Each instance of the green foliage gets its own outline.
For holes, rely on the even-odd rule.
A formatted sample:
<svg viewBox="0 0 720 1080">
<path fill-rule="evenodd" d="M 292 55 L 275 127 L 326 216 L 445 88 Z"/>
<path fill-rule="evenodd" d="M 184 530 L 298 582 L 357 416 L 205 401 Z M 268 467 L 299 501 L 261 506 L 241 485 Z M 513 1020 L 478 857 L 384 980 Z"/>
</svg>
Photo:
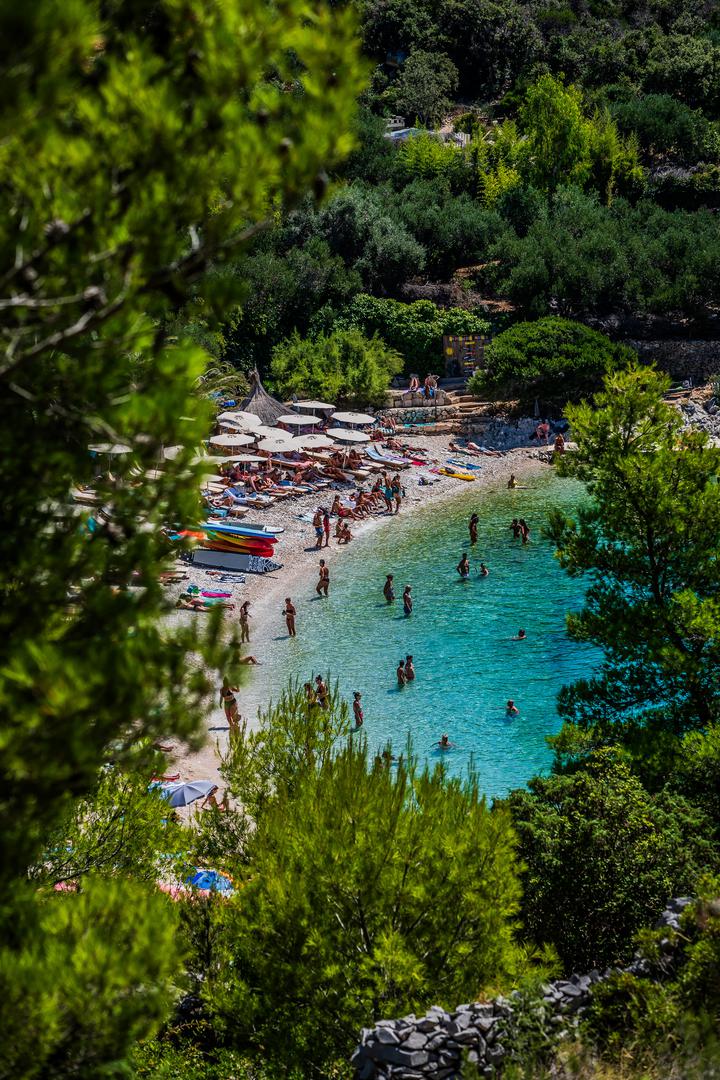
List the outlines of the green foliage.
<svg viewBox="0 0 720 1080">
<path fill-rule="evenodd" d="M 601 386 L 604 375 L 630 363 L 636 355 L 630 348 L 612 342 L 608 337 L 581 324 L 565 319 L 549 317 L 533 322 L 518 323 L 496 337 L 486 350 L 486 367 L 473 375 L 468 388 L 477 395 L 500 394 L 532 401 L 536 397 L 561 405 Z"/>
<path fill-rule="evenodd" d="M 394 88 L 395 108 L 405 116 L 409 123 L 418 122 L 432 127 L 440 123 L 451 107 L 458 84 L 458 71 L 450 59 L 442 53 L 418 50 L 409 54 Z"/>
<path fill-rule="evenodd" d="M 417 301 L 409 304 L 362 294 L 354 298 L 341 317 L 344 324 L 361 328 L 366 333 L 378 333 L 387 343 L 404 357 L 406 371 L 417 371 L 423 376 L 430 371 L 436 371 L 444 363 L 442 351 L 442 336 L 449 334 L 481 334 L 489 332 L 489 322 L 462 308 L 442 310 L 430 301 Z"/>
<path fill-rule="evenodd" d="M 644 151 L 653 155 L 670 155 L 683 163 L 693 163 L 699 160 L 717 161 L 720 150 L 720 137 L 717 124 L 707 120 L 699 110 L 694 110 L 668 94 L 648 94 L 623 99 L 611 106 L 611 113 L 621 131 L 636 134 Z"/>
<path fill-rule="evenodd" d="M 13 898 L 13 924 L 4 934 L 0 955 L 0 978 L 5 1038 L 0 1046 L 0 1075 L 31 1077 L 96 1077 L 121 1074 L 124 1059 L 135 1040 L 151 1035 L 169 1011 L 182 960 L 174 940 L 176 920 L 171 901 L 135 882 L 88 877 L 79 893 L 39 893 L 26 884 L 17 883 Z"/>
<path fill-rule="evenodd" d="M 238 803 L 252 813 L 252 826 L 238 832 L 245 838 L 233 872 L 242 882 L 237 898 L 214 909 L 221 935 L 205 991 L 206 1005 L 227 1046 L 260 1048 L 267 1059 L 323 1072 L 325 1063 L 348 1054 L 367 1018 L 396 1015 L 434 1003 L 455 1004 L 510 976 L 521 959 L 511 937 L 518 897 L 513 837 L 506 811 L 489 812 L 474 780 L 449 780 L 441 769 L 421 771 L 409 753 L 394 767 L 380 756 L 371 762 L 361 733 L 348 734 L 347 708 L 334 698 L 329 710 L 308 706 L 301 691 L 294 690 L 260 719 L 259 731 L 243 733 L 234 741 L 224 771 Z M 232 829 L 232 822 L 221 821 L 217 828 Z"/>
<path fill-rule="evenodd" d="M 223 313 L 241 298 L 242 282 L 220 273 L 208 275 L 300 197 L 352 145 L 346 122 L 362 82 L 351 11 L 291 0 L 281 10 L 230 0 L 160 0 L 156 4 L 38 1 L 24 7 L 0 6 L 0 40 L 5 74 L 0 112 L 0 330 L 4 344 L 0 370 L 0 492 L 6 525 L 0 538 L 0 696 L 3 785 L 0 803 L 0 986 L 3 1075 L 104 1076 L 120 1072 L 132 1039 L 151 1034 L 168 1009 L 179 968 L 168 905 L 134 881 L 122 881 L 132 860 L 139 877 L 151 876 L 143 845 L 161 841 L 154 807 L 104 782 L 94 803 L 91 798 L 103 762 L 148 776 L 155 763 L 152 740 L 168 733 L 194 745 L 209 688 L 206 670 L 225 663 L 219 617 L 171 625 L 159 577 L 170 553 L 162 525 L 198 520 L 196 448 L 209 429 L 210 407 L 202 400 L 209 356 L 202 345 L 213 340 Z M 26 880 L 40 863 L 49 876 L 98 869 L 104 877 L 84 879 L 81 893 L 46 896 Z M 72 499 L 76 484 L 95 487 L 97 506 L 83 510 Z M 109 459 L 90 445 L 124 443 L 130 452 Z M 56 848 L 69 838 L 73 845 L 65 870 Z M 169 444 L 182 447 L 171 463 L 161 453 Z M 129 817 L 122 828 L 116 808 L 124 801 Z M 150 482 L 144 474 L 161 464 L 162 476 Z M 107 836 L 99 816 L 108 810 Z"/>
<path fill-rule="evenodd" d="M 589 758 L 583 771 L 567 776 L 533 779 L 528 790 L 513 791 L 507 801 L 520 842 L 519 852 L 524 864 L 522 916 L 524 928 L 535 943 L 550 943 L 557 949 L 566 971 L 584 971 L 628 959 L 633 934 L 660 911 L 668 897 L 691 891 L 704 867 L 717 864 L 718 857 L 708 833 L 708 821 L 703 812 L 675 794 L 650 795 L 613 751 L 598 751 Z"/>
<path fill-rule="evenodd" d="M 432 133 L 421 133 L 406 140 L 397 150 L 399 168 L 409 181 L 417 178 L 428 179 L 440 179 L 450 183 L 464 168 L 464 154 L 454 143 L 446 143 Z"/>
<path fill-rule="evenodd" d="M 720 526 L 720 453 L 700 431 L 683 432 L 680 414 L 661 399 L 669 380 L 649 368 L 636 368 L 607 377 L 604 390 L 590 403 L 569 407 L 567 413 L 578 449 L 562 461 L 562 471 L 585 482 L 592 501 L 582 505 L 572 520 L 555 519 L 554 531 L 560 562 L 572 574 L 591 574 L 583 611 L 568 618 L 568 632 L 577 639 L 601 646 L 605 657 L 595 677 L 564 688 L 559 705 L 561 714 L 599 741 L 625 741 L 649 775 L 663 773 L 675 739 L 691 730 L 706 730 L 717 721 L 720 708 L 718 672 L 718 538 Z"/>
<path fill-rule="evenodd" d="M 369 338 L 356 328 L 351 327 L 304 339 L 297 334 L 276 346 L 273 351 L 270 370 L 277 392 L 284 398 L 293 396 L 327 399 L 356 406 L 379 406 L 384 404 L 392 378 L 402 370 L 402 358 L 376 335 Z"/>
<path fill-rule="evenodd" d="M 702 807 L 713 825 L 716 833 L 720 830 L 720 726 L 711 724 L 705 732 L 690 732 L 681 741 L 671 774 L 668 779 L 668 786 L 682 795 L 690 801 Z"/>
</svg>

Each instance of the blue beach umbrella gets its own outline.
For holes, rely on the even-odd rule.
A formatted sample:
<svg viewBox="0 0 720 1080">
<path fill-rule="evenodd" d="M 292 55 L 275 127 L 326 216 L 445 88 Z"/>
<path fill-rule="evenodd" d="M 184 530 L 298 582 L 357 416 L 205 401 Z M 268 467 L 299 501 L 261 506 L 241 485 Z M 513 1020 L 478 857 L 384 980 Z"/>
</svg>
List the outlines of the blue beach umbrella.
<svg viewBox="0 0 720 1080">
<path fill-rule="evenodd" d="M 198 889 L 215 891 L 223 893 L 234 892 L 232 881 L 227 877 L 215 870 L 208 870 L 196 868 L 194 872 L 185 879 L 185 883 Z"/>
<path fill-rule="evenodd" d="M 161 787 L 163 797 L 167 799 L 171 807 L 186 806 L 193 802 L 206 796 L 218 785 L 212 781 L 197 780 L 187 782 L 168 784 Z"/>
</svg>

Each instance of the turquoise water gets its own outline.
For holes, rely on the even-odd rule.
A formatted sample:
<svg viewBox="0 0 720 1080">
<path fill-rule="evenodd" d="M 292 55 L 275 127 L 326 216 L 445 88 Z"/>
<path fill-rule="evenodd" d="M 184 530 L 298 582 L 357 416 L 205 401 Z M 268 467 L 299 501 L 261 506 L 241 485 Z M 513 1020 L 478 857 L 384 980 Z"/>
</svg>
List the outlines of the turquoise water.
<svg viewBox="0 0 720 1080">
<path fill-rule="evenodd" d="M 432 758 L 441 753 L 433 746 L 444 731 L 457 746 L 443 756 L 451 773 L 463 772 L 472 758 L 485 793 L 499 796 L 549 767 L 551 755 L 544 738 L 560 728 L 554 701 L 561 685 L 588 674 L 599 657 L 595 650 L 568 640 L 564 615 L 581 607 L 585 585 L 562 572 L 553 556 L 551 544 L 539 535 L 550 505 L 574 506 L 584 497 L 580 485 L 552 477 L 529 481 L 528 491 L 468 490 L 455 500 L 413 512 L 355 540 L 341 560 L 328 556 L 332 577 L 329 599 L 294 596 L 298 614 L 298 638 L 271 641 L 263 656 L 267 666 L 254 673 L 254 688 L 276 696 L 289 676 L 303 681 L 328 671 L 350 702 L 353 689 L 362 691 L 366 734 L 372 751 L 391 741 L 397 753 L 411 736 L 417 753 Z M 463 550 L 487 564 L 491 576 L 482 579 L 473 569 L 470 580 L 462 583 L 455 569 Z M 395 673 L 398 661 L 412 652 L 417 673 L 415 682 L 399 690 Z M 513 517 L 525 517 L 531 529 L 531 543 L 523 548 L 508 528 Z M 478 545 L 471 554 L 466 523 L 473 510 L 480 516 Z M 381 595 L 386 573 L 394 573 L 398 600 L 390 607 Z M 405 619 L 400 597 L 405 584 L 413 585 L 414 612 Z M 506 719 L 505 702 L 514 698 L 521 715 Z M 526 641 L 510 640 L 522 626 L 528 632 Z"/>
</svg>

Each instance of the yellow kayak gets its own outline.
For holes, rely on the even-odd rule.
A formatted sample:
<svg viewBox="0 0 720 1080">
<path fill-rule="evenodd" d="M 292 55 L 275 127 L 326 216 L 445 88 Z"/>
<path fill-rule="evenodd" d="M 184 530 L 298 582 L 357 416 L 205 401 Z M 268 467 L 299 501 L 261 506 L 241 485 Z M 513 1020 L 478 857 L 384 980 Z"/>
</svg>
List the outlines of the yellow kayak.
<svg viewBox="0 0 720 1080">
<path fill-rule="evenodd" d="M 441 474 L 465 481 L 472 481 L 477 478 L 474 474 L 467 472 L 455 470 L 445 467 L 439 469 Z"/>
</svg>

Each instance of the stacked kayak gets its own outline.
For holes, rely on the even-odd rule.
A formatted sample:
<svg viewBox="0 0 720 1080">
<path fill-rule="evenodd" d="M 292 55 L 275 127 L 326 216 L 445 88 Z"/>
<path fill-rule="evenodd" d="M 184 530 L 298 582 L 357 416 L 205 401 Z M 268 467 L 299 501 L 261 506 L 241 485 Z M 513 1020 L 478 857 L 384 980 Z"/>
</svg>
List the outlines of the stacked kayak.
<svg viewBox="0 0 720 1080">
<path fill-rule="evenodd" d="M 468 481 L 472 481 L 476 479 L 474 474 L 454 466 L 448 466 L 450 465 L 437 469 L 438 473 L 461 480 Z"/>
<path fill-rule="evenodd" d="M 263 525 L 247 524 L 234 524 L 207 521 L 198 530 L 182 534 L 198 541 L 198 545 L 193 552 L 193 563 L 202 566 L 262 573 L 279 568 L 279 564 L 274 562 L 275 548 L 279 535 L 285 530 L 281 527 L 275 528 Z"/>
</svg>

